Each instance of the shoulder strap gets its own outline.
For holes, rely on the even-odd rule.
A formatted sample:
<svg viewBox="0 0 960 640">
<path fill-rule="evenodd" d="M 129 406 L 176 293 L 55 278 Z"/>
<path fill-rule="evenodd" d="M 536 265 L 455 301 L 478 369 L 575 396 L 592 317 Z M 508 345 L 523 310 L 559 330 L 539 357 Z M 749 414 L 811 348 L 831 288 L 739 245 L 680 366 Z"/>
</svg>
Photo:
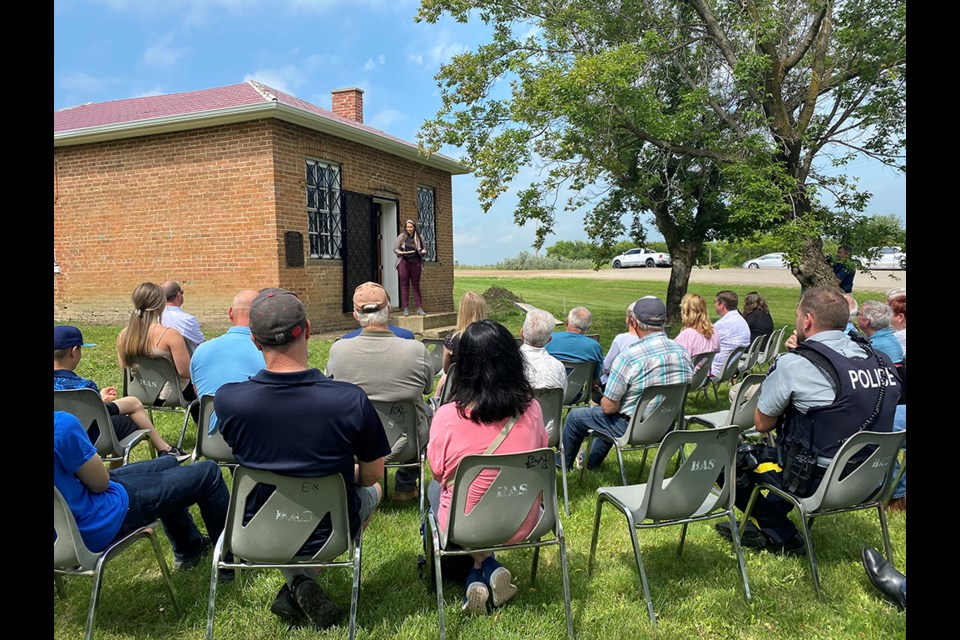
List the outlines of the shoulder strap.
<svg viewBox="0 0 960 640">
<path fill-rule="evenodd" d="M 829 379 L 833 385 L 835 392 L 835 401 L 841 390 L 839 376 L 835 368 L 828 358 L 810 346 L 800 343 L 793 352 L 794 354 L 802 357 L 807 360 L 812 364 L 824 375 Z"/>
<path fill-rule="evenodd" d="M 164 329 L 158 337 L 156 342 L 155 344 L 155 348 L 159 346 L 160 342 L 165 334 L 169 329 L 169 327 L 164 327 Z"/>
<path fill-rule="evenodd" d="M 505 424 L 501 431 L 485 450 L 482 455 L 488 455 L 494 453 L 507 436 L 512 429 L 517 420 L 517 416 L 512 416 Z M 455 474 L 452 474 L 442 482 L 442 488 L 446 488 L 449 482 Z"/>
</svg>

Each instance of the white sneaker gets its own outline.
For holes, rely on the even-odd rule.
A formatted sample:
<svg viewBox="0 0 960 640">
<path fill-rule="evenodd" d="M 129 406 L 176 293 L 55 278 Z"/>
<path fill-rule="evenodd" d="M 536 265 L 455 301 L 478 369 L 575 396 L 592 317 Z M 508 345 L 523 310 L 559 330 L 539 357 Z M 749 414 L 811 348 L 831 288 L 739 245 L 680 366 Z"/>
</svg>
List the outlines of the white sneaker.
<svg viewBox="0 0 960 640">
<path fill-rule="evenodd" d="M 473 582 L 468 586 L 465 597 L 462 604 L 462 611 L 480 615 L 487 615 L 488 612 L 487 605 L 489 598 L 489 591 L 486 585 L 481 582 Z"/>
<path fill-rule="evenodd" d="M 499 567 L 492 572 L 490 579 L 490 584 L 493 596 L 493 607 L 500 607 L 510 599 L 517 593 L 517 587 L 511 583 L 513 577 L 507 568 L 503 567 Z"/>
</svg>

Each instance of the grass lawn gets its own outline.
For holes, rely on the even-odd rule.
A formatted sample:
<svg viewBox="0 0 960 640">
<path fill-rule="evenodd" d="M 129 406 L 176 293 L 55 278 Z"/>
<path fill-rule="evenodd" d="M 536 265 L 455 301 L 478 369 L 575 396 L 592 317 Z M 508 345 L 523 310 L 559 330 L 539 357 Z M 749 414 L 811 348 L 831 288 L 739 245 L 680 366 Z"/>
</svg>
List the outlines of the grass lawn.
<svg viewBox="0 0 960 640">
<path fill-rule="evenodd" d="M 817 520 L 813 533 L 824 598 L 818 601 L 813 591 L 807 559 L 745 551 L 753 602 L 745 602 L 733 548 L 706 523 L 690 525 L 682 558 L 675 556 L 680 527 L 638 533 L 659 623 L 659 638 L 893 638 L 906 636 L 906 616 L 881 598 L 863 572 L 859 551 L 864 544 L 883 549 L 876 512 L 861 511 Z M 653 635 L 624 520 L 605 507 L 594 575 L 586 574 L 597 487 L 620 484 L 615 456 L 609 456 L 601 472 L 587 472 L 581 485 L 576 474 L 570 476 L 571 517 L 563 517 L 567 542 L 575 631 L 583 639 L 637 638 Z M 388 502 L 380 507 L 364 537 L 363 569 L 357 638 L 437 638 L 436 597 L 417 576 L 417 555 L 422 553 L 415 502 L 399 506 Z M 98 610 L 97 638 L 200 639 L 205 633 L 209 564 L 173 576 L 186 615 L 178 621 L 166 596 L 158 569 L 144 542 L 110 562 Z M 463 585 L 445 585 L 447 634 L 451 639 L 530 638 L 565 638 L 559 553 L 549 548 L 541 554 L 537 584 L 530 585 L 531 550 L 501 554 L 500 560 L 512 571 L 520 591 L 510 603 L 489 617 L 465 617 L 458 612 Z M 467 289 L 481 293 L 493 284 L 509 289 L 526 301 L 563 317 L 568 309 L 581 303 L 590 308 L 605 351 L 622 328 L 625 304 L 643 295 L 666 296 L 666 283 L 601 282 L 572 278 L 565 280 L 457 277 L 453 294 L 457 301 Z M 219 638 L 346 638 L 346 624 L 321 634 L 311 629 L 288 631 L 268 610 L 283 581 L 277 571 L 257 571 L 218 589 L 216 629 Z M 101 384 L 122 386 L 114 346 L 120 326 L 82 326 L 85 339 L 100 346 L 86 350 L 77 372 Z M 55 638 L 70 639 L 82 637 L 91 584 L 90 579 L 67 578 L 65 599 L 54 596 Z M 762 288 L 777 327 L 794 322 L 797 290 Z M 897 568 L 906 567 L 906 516 L 899 512 L 887 514 Z M 327 570 L 319 581 L 333 599 L 348 607 L 350 587 L 347 571 Z M 181 416 L 157 413 L 156 424 L 169 443 L 179 436 Z M 333 341 L 311 340 L 310 365 L 323 368 Z M 519 310 L 491 315 L 518 335 L 523 316 Z M 714 410 L 712 398 L 689 400 L 686 414 Z M 640 454 L 626 455 L 628 476 L 638 478 Z M 691 287 L 709 301 L 722 286 Z M 168 540 L 160 536 L 169 564 L 173 562 Z M 132 457 L 140 460 L 148 454 L 141 444 Z M 190 433 L 184 447 L 192 447 L 196 433 Z"/>
</svg>

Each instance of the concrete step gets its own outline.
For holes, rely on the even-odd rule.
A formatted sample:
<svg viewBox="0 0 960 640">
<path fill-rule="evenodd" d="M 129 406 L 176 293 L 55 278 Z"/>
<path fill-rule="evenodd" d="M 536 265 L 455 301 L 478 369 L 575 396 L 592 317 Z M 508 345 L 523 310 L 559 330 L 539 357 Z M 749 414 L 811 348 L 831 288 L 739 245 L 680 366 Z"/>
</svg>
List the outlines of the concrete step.
<svg viewBox="0 0 960 640">
<path fill-rule="evenodd" d="M 410 316 L 403 317 L 402 311 L 390 313 L 390 320 L 393 324 L 411 331 L 415 333 L 422 334 L 426 331 L 449 327 L 455 327 L 457 314 L 453 311 L 449 312 L 429 313 L 425 316 L 418 316 L 413 310 Z"/>
</svg>

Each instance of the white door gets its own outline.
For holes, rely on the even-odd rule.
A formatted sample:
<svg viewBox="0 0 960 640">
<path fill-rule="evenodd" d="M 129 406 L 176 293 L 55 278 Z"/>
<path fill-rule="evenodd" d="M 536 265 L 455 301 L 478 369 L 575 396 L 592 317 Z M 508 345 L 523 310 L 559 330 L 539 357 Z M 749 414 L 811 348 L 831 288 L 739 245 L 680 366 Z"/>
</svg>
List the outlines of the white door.
<svg viewBox="0 0 960 640">
<path fill-rule="evenodd" d="M 393 244 L 398 234 L 398 206 L 396 201 L 374 198 L 374 203 L 380 205 L 380 247 L 381 265 L 380 282 L 384 287 L 389 295 L 392 308 L 399 308 L 400 301 L 398 272 L 395 267 L 396 257 L 393 251 Z"/>
</svg>

